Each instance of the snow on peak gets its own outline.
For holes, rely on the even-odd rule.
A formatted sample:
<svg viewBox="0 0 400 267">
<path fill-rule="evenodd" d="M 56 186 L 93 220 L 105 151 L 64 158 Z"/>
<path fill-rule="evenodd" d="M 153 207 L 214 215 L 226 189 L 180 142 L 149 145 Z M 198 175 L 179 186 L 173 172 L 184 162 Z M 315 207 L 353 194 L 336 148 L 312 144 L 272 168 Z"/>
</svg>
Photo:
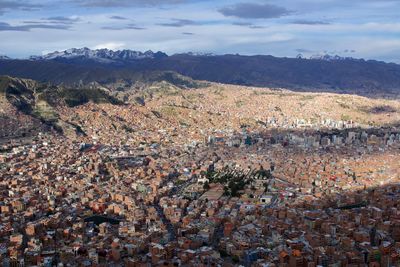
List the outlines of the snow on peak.
<svg viewBox="0 0 400 267">
<path fill-rule="evenodd" d="M 136 60 L 149 58 L 151 59 L 156 58 L 167 57 L 166 53 L 160 52 L 155 53 L 150 50 L 143 53 L 139 51 L 126 50 L 122 50 L 114 51 L 106 48 L 93 50 L 86 47 L 82 48 L 73 48 L 62 51 L 57 51 L 41 56 L 33 56 L 29 58 L 32 60 L 43 60 L 66 59 L 77 59 L 75 58 L 98 60 L 108 60 L 112 61 L 117 60 Z"/>
</svg>

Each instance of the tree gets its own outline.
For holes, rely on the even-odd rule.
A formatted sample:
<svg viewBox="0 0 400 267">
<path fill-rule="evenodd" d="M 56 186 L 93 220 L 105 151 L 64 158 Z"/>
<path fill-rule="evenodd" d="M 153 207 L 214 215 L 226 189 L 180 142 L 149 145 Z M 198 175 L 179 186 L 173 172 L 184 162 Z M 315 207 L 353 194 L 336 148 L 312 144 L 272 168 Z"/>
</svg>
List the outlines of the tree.
<svg viewBox="0 0 400 267">
<path fill-rule="evenodd" d="M 224 258 L 228 256 L 227 252 L 224 250 L 219 250 L 219 252 L 222 258 Z"/>
<path fill-rule="evenodd" d="M 235 263 L 239 263 L 240 262 L 240 258 L 236 255 L 233 255 L 232 257 L 232 261 Z"/>
<path fill-rule="evenodd" d="M 205 190 L 209 190 L 210 188 L 210 186 L 208 182 L 206 181 L 203 186 L 204 191 Z"/>
<path fill-rule="evenodd" d="M 264 192 L 268 192 L 269 188 L 269 184 L 268 183 L 264 183 L 263 185 L 265 189 Z"/>
<path fill-rule="evenodd" d="M 357 182 L 357 178 L 355 173 L 354 171 L 352 175 L 353 181 L 353 182 Z"/>
<path fill-rule="evenodd" d="M 224 191 L 223 195 L 225 196 L 229 196 L 230 195 L 229 192 L 229 188 L 226 186 L 224 186 Z"/>
</svg>

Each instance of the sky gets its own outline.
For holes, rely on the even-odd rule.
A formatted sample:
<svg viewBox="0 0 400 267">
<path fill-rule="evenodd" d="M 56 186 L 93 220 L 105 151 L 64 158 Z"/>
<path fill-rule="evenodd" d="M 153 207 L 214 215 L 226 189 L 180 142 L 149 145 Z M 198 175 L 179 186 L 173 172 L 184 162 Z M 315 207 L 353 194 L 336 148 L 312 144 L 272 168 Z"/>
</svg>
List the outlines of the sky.
<svg viewBox="0 0 400 267">
<path fill-rule="evenodd" d="M 283 57 L 296 57 L 299 53 L 306 57 L 321 54 L 328 54 L 349 57 L 382 60 L 388 62 L 400 63 L 400 0 L 205 0 L 21 0 L 0 0 L 0 54 L 16 58 L 23 58 L 71 48 L 106 48 L 114 50 L 128 49 L 142 51 L 152 50 L 165 52 L 169 54 L 193 52 L 221 54 L 268 55 Z"/>
</svg>

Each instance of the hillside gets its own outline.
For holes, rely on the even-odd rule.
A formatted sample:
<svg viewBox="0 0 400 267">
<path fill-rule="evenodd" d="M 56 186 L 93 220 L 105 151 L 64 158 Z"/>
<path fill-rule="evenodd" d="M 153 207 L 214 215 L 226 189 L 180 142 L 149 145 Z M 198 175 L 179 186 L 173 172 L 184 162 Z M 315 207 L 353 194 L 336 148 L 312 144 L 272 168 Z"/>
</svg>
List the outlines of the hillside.
<svg viewBox="0 0 400 267">
<path fill-rule="evenodd" d="M 129 79 L 112 79 L 105 81 L 101 84 L 96 82 L 85 84 L 81 82 L 74 86 L 61 85 L 55 86 L 48 83 L 41 83 L 33 80 L 20 78 L 14 78 L 7 76 L 0 76 L 0 117 L 2 122 L 7 125 L 8 132 L 18 131 L 25 128 L 24 123 L 29 125 L 28 133 L 37 128 L 49 127 L 59 132 L 69 134 L 80 133 L 81 129 L 79 124 L 71 123 L 71 118 L 67 117 L 62 118 L 62 114 L 67 110 L 90 103 L 97 105 L 106 104 L 117 106 L 125 104 L 134 105 L 144 105 L 148 101 L 159 95 L 174 95 L 183 90 L 199 88 L 208 86 L 207 83 L 196 81 L 173 72 L 156 72 L 149 72 L 137 73 Z"/>
<path fill-rule="evenodd" d="M 190 54 L 180 54 L 178 55 L 149 58 L 144 58 L 137 60 L 99 61 L 89 57 L 59 58 L 28 60 L 0 60 L 0 74 L 21 77 L 60 84 L 76 85 L 82 83 L 98 82 L 102 84 L 109 84 L 118 80 L 133 81 L 140 80 L 144 73 L 155 71 L 173 71 L 196 80 L 200 80 L 230 84 L 262 87 L 283 88 L 299 91 L 346 93 L 371 96 L 381 96 L 388 95 L 396 97 L 400 89 L 400 65 L 375 61 L 358 60 L 349 58 L 332 59 L 328 60 L 323 59 L 281 58 L 269 56 L 246 56 L 234 55 L 212 56 L 201 56 Z"/>
<path fill-rule="evenodd" d="M 105 103 L 120 104 L 121 102 L 101 89 L 95 88 L 86 88 L 76 89 L 63 87 L 59 87 L 41 83 L 31 80 L 1 76 L 0 79 L 0 99 L 1 109 L 0 116 L 12 120 L 19 117 L 29 121 L 32 126 L 42 126 L 46 125 L 60 132 L 68 132 L 78 129 L 73 125 L 60 119 L 59 108 L 64 106 L 71 107 L 78 106 L 89 102 L 98 103 Z M 21 123 L 15 123 L 15 130 L 23 126 Z"/>
<path fill-rule="evenodd" d="M 202 136 L 209 135 L 219 131 L 240 131 L 244 129 L 259 130 L 272 129 L 293 130 L 299 127 L 314 129 L 334 128 L 345 123 L 352 127 L 380 127 L 398 124 L 400 120 L 400 104 L 397 100 L 374 99 L 359 96 L 327 93 L 308 93 L 219 84 L 208 84 L 204 87 L 188 90 L 167 82 L 143 84 L 140 90 L 135 86 L 120 88 L 116 82 L 113 87 L 107 88 L 93 84 L 89 87 L 73 88 L 46 85 L 29 80 L 3 77 L 0 82 L 3 99 L 1 106 L 2 113 L 10 118 L 14 116 L 9 113 L 13 109 L 15 114 L 20 114 L 41 122 L 63 132 L 83 131 L 90 136 L 100 135 L 104 138 L 103 142 L 109 142 L 108 138 L 117 133 L 128 138 L 133 135 L 139 140 L 143 137 L 143 132 L 165 129 L 173 129 L 177 138 L 182 140 L 203 140 Z M 189 134 L 190 138 L 180 138 Z"/>
<path fill-rule="evenodd" d="M 193 142 L 204 142 L 205 137 L 220 134 L 224 135 L 235 132 L 253 132 L 276 131 L 286 132 L 297 131 L 302 134 L 308 131 L 335 129 L 346 123 L 346 127 L 377 128 L 396 125 L 400 120 L 400 102 L 395 100 L 373 99 L 359 96 L 327 93 L 312 93 L 294 92 L 286 90 L 276 90 L 217 84 L 212 84 L 207 87 L 194 90 L 183 90 L 173 86 L 166 90 L 149 86 L 142 97 L 144 103 L 140 105 L 135 100 L 124 105 L 114 105 L 110 103 L 95 104 L 91 102 L 71 108 L 67 107 L 60 109 L 59 113 L 62 119 L 80 126 L 87 135 L 102 143 L 118 144 L 122 142 L 130 142 L 139 145 L 143 142 L 150 143 L 163 143 L 184 145 Z M 150 136 L 157 136 L 161 139 L 155 139 Z"/>
</svg>

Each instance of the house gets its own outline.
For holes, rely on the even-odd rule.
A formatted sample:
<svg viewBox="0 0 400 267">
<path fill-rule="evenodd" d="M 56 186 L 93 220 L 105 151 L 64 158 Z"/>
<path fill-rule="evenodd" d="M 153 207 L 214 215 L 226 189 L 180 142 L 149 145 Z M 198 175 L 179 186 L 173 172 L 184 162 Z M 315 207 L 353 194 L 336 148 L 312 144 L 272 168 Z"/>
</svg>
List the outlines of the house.
<svg viewBox="0 0 400 267">
<path fill-rule="evenodd" d="M 261 197 L 260 195 L 259 202 L 260 204 L 264 204 L 267 205 L 271 204 L 271 203 L 273 199 L 273 195 L 262 195 Z"/>
</svg>

